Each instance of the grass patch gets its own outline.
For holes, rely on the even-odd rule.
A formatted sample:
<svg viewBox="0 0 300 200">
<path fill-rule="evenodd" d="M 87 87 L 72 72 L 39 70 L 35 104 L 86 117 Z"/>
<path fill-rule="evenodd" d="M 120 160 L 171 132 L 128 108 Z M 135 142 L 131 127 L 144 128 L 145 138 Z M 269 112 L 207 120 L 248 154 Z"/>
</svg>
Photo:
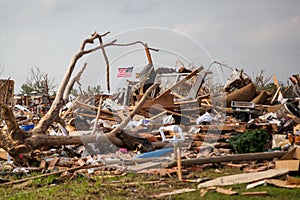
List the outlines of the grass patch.
<svg viewBox="0 0 300 200">
<path fill-rule="evenodd" d="M 47 199 L 113 199 L 150 199 L 149 196 L 172 191 L 176 189 L 191 188 L 197 188 L 197 183 L 187 182 L 179 182 L 176 177 L 174 178 L 163 178 L 157 175 L 138 174 L 130 173 L 124 176 L 106 177 L 108 176 L 96 176 L 94 175 L 90 177 L 80 176 L 73 180 L 62 180 L 59 176 L 55 175 L 36 179 L 22 187 L 16 188 L 17 185 L 13 186 L 0 186 L 0 193 L 1 199 L 30 199 L 34 200 Z M 223 188 L 231 188 L 239 193 L 239 195 L 229 196 L 210 191 L 205 195 L 205 199 L 245 199 L 300 199 L 300 189 L 291 189 L 279 188 L 272 186 L 261 186 L 246 191 L 246 184 L 238 184 L 240 185 L 227 186 Z M 239 170 L 230 168 L 221 168 L 216 173 L 215 169 L 206 169 L 202 172 L 193 172 L 193 177 L 202 178 L 214 178 L 243 172 Z M 198 188 L 195 192 L 181 194 L 163 197 L 159 199 L 197 199 L 201 198 Z M 268 191 L 268 197 L 253 197 L 241 196 L 240 192 L 246 192 L 257 191 Z M 150 181 L 159 181 L 158 183 L 142 184 Z"/>
</svg>

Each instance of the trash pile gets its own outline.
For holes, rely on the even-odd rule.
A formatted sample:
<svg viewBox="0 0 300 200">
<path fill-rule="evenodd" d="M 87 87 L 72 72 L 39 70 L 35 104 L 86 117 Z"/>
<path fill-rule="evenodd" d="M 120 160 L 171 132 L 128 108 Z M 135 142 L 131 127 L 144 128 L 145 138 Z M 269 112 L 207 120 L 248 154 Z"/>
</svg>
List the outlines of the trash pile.
<svg viewBox="0 0 300 200">
<path fill-rule="evenodd" d="M 189 69 L 183 66 L 177 71 L 160 73 L 155 69 L 151 60 L 138 75 L 139 81 L 127 81 L 127 85 L 117 94 L 104 94 L 94 95 L 84 94 L 70 99 L 59 111 L 59 120 L 55 120 L 47 130 L 45 137 L 35 139 L 43 141 L 45 145 L 34 144 L 36 148 L 31 155 L 35 162 L 18 165 L 9 153 L 3 149 L 0 150 L 1 170 L 7 170 L 13 173 L 27 173 L 31 171 L 56 172 L 63 172 L 81 170 L 85 169 L 88 174 L 96 173 L 107 170 L 119 174 L 127 172 L 138 172 L 151 173 L 159 168 L 175 168 L 179 179 L 184 180 L 184 168 L 189 166 L 216 163 L 226 163 L 233 166 L 240 166 L 239 162 L 271 160 L 267 166 L 252 167 L 248 172 L 258 173 L 264 171 L 261 176 L 245 175 L 247 178 L 229 177 L 225 181 L 214 180 L 199 184 L 198 188 L 206 188 L 229 183 L 241 183 L 235 180 L 246 180 L 252 182 L 277 175 L 299 170 L 299 152 L 300 138 L 300 80 L 299 73 L 290 77 L 291 85 L 285 88 L 278 83 L 275 76 L 273 83 L 263 87 L 253 80 L 242 70 L 235 69 L 225 85 L 216 92 L 209 86 L 210 72 L 201 66 L 193 69 Z M 23 105 L 15 104 L 13 111 L 16 122 L 23 131 L 30 132 L 42 119 L 40 113 L 34 113 Z M 267 182 L 288 187 L 300 187 L 288 182 L 279 182 L 274 179 L 268 179 Z M 9 133 L 7 122 L 5 118 L 1 127 L 2 136 Z M 27 154 L 18 153 L 20 159 Z M 55 142 L 47 143 L 47 137 Z M 2 84 L 1 89 L 5 91 L 6 86 Z M 7 102 L 1 98 L 2 103 Z"/>
</svg>

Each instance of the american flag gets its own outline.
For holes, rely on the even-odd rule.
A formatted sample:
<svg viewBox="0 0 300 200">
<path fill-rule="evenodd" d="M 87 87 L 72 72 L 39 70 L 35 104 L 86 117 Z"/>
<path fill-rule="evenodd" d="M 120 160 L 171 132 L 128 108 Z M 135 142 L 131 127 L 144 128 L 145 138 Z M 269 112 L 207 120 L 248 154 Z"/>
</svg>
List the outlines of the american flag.
<svg viewBox="0 0 300 200">
<path fill-rule="evenodd" d="M 133 70 L 133 66 L 125 68 L 118 68 L 117 78 L 118 76 L 118 78 L 121 77 L 131 77 L 131 74 Z"/>
</svg>

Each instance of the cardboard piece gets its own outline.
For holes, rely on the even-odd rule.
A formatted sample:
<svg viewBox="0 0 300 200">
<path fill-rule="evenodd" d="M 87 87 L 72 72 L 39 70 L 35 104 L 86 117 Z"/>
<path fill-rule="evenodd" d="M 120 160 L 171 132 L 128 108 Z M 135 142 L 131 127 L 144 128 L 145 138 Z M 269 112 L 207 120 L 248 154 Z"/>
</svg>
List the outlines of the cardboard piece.
<svg viewBox="0 0 300 200">
<path fill-rule="evenodd" d="M 300 178 L 292 177 L 293 176 L 288 176 L 287 180 L 287 184 L 295 184 L 300 185 Z"/>
<path fill-rule="evenodd" d="M 275 168 L 277 169 L 281 169 L 286 168 L 290 171 L 298 171 L 299 169 L 299 160 L 277 160 L 279 161 L 275 161 Z"/>
<path fill-rule="evenodd" d="M 300 160 L 300 148 L 296 147 L 290 151 L 281 158 L 280 160 L 286 160 L 295 159 Z"/>
<path fill-rule="evenodd" d="M 268 184 L 274 185 L 278 187 L 291 188 L 300 188 L 300 185 L 294 184 L 288 184 L 287 181 L 285 181 L 277 179 L 268 179 L 266 180 Z"/>
<path fill-rule="evenodd" d="M 300 160 L 300 148 L 299 147 L 295 147 L 294 151 L 293 158 L 296 159 Z"/>
<path fill-rule="evenodd" d="M 290 151 L 281 158 L 280 160 L 276 161 L 275 162 L 275 168 L 277 169 L 286 168 L 290 171 L 297 171 L 299 170 L 300 158 L 300 148 L 296 147 Z"/>
</svg>

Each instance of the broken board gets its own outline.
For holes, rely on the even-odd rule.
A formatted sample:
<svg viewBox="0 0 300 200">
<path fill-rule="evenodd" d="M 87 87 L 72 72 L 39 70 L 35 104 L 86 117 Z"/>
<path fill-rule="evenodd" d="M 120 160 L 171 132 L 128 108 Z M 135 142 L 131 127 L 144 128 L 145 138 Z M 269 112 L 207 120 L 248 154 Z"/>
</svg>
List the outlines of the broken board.
<svg viewBox="0 0 300 200">
<path fill-rule="evenodd" d="M 288 173 L 288 169 L 273 169 L 269 170 L 266 170 L 268 171 L 249 173 L 239 174 L 221 177 L 214 179 L 210 181 L 205 182 L 198 185 L 198 188 L 202 188 L 214 186 L 223 186 L 230 185 L 247 183 L 274 177 L 286 174 Z"/>
</svg>

